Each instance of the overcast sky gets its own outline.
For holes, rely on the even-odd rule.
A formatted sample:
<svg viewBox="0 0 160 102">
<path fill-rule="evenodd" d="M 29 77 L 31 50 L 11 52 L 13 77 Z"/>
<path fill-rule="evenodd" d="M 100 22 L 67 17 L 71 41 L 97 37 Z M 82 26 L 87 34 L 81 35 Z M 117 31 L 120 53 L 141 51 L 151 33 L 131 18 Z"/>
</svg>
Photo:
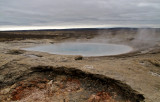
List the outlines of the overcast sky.
<svg viewBox="0 0 160 102">
<path fill-rule="evenodd" d="M 137 25 L 150 26 L 154 25 L 160 27 L 160 0 L 0 0 L 0 27 L 5 26 L 64 26 L 93 25 L 125 25 L 123 26 L 132 25 Z"/>
</svg>

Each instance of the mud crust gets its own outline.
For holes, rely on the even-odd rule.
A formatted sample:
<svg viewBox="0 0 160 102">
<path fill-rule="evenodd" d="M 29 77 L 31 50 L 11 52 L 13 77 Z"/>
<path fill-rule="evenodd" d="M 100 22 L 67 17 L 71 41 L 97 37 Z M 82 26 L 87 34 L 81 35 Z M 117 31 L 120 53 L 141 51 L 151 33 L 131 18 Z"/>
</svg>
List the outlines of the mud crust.
<svg viewBox="0 0 160 102">
<path fill-rule="evenodd" d="M 31 70 L 32 70 L 31 73 L 28 74 L 17 79 L 16 83 L 13 84 L 17 84 L 15 88 L 16 89 L 20 87 L 28 87 L 28 86 L 24 86 L 19 84 L 19 83 L 23 83 L 24 84 L 25 82 L 29 83 L 34 81 L 37 80 L 36 83 L 38 83 L 36 84 L 29 84 L 29 88 L 31 90 L 30 86 L 38 86 L 36 85 L 40 83 L 41 83 L 45 84 L 50 81 L 53 80 L 53 82 L 57 82 L 56 81 L 55 79 L 59 76 L 65 76 L 67 81 L 68 80 L 69 80 L 75 84 L 76 83 L 81 83 L 81 85 L 85 85 L 82 87 L 86 89 L 84 90 L 94 90 L 92 94 L 95 93 L 98 93 L 96 94 L 97 96 L 96 97 L 101 97 L 102 100 L 105 97 L 109 97 L 113 96 L 112 93 L 116 93 L 117 95 L 121 97 L 120 100 L 127 100 L 125 101 L 119 101 L 122 102 L 128 102 L 129 99 L 129 102 L 143 102 L 144 98 L 145 99 L 143 95 L 138 93 L 129 86 L 126 84 L 122 83 L 122 82 L 105 76 L 97 74 L 94 74 L 87 72 L 82 71 L 78 69 L 72 68 L 61 67 L 55 68 L 51 66 L 38 66 L 36 67 L 32 67 Z M 14 100 L 18 100 L 22 98 L 16 98 L 19 97 L 20 97 L 18 93 L 20 91 L 16 92 L 12 91 L 9 92 L 13 94 L 16 96 L 12 96 L 13 101 Z M 96 102 L 96 98 L 92 98 L 96 96 L 94 95 L 91 95 L 89 99 L 88 98 L 88 102 L 94 102 L 94 99 Z M 72 90 L 77 90 L 81 88 L 76 88 L 80 85 L 78 84 L 74 86 Z M 110 94 L 106 93 L 107 92 L 109 92 L 109 93 Z M 112 102 L 116 102 L 118 101 L 114 101 Z M 109 89 L 111 89 L 110 92 Z M 18 94 L 18 96 L 15 95 Z M 99 101 L 101 102 L 103 100 Z M 61 80 L 60 78 L 59 80 Z M 102 97 L 103 95 L 103 98 Z"/>
</svg>

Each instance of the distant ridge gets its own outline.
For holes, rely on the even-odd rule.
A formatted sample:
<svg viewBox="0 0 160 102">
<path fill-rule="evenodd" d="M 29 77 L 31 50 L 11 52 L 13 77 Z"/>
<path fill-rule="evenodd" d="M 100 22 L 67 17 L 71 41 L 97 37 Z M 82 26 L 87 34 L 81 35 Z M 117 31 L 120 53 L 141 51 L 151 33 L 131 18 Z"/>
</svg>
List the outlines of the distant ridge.
<svg viewBox="0 0 160 102">
<path fill-rule="evenodd" d="M 135 28 L 137 27 L 130 28 L 132 27 L 114 27 L 112 28 L 73 28 L 59 29 L 40 29 L 26 30 L 10 30 L 0 31 L 1 32 L 16 32 L 14 31 L 19 32 L 32 31 L 68 31 L 72 30 L 73 31 L 86 30 L 110 30 L 108 29 L 113 30 L 127 29 L 137 30 L 138 29 L 160 29 L 160 28 L 153 28 L 145 27 L 137 28 L 139 27 Z"/>
</svg>

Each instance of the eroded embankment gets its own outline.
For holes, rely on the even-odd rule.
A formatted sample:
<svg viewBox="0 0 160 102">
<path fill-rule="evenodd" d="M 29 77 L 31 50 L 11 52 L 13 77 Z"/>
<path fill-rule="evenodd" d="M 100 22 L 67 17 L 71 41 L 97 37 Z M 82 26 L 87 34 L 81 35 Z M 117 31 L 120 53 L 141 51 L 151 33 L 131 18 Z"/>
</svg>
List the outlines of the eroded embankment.
<svg viewBox="0 0 160 102">
<path fill-rule="evenodd" d="M 1 90 L 1 95 L 0 101 L 4 102 L 9 101 L 28 102 L 32 101 L 41 102 L 91 102 L 139 102 L 144 100 L 144 98 L 142 94 L 140 94 L 134 90 L 129 86 L 117 80 L 97 74 L 93 74 L 79 70 L 80 69 L 61 67 L 56 68 L 49 66 L 39 66 L 35 67 L 32 67 L 30 72 L 26 75 L 19 77 L 14 84 Z"/>
</svg>

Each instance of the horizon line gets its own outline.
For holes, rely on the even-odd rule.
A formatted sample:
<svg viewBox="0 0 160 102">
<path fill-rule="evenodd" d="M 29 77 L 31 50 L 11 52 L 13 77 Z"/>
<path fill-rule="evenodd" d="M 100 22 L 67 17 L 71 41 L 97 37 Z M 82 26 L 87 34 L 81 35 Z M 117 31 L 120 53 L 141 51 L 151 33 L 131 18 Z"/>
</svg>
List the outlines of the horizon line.
<svg viewBox="0 0 160 102">
<path fill-rule="evenodd" d="M 61 30 L 65 29 L 63 30 L 67 29 L 65 30 L 70 29 L 103 29 L 107 28 L 105 29 L 110 28 L 160 28 L 160 26 L 155 26 L 157 25 L 153 26 L 154 25 L 150 26 L 146 26 L 138 25 L 140 26 L 132 25 L 125 26 L 123 25 L 90 25 L 86 26 L 0 26 L 0 31 L 15 31 L 30 30 Z"/>
</svg>

